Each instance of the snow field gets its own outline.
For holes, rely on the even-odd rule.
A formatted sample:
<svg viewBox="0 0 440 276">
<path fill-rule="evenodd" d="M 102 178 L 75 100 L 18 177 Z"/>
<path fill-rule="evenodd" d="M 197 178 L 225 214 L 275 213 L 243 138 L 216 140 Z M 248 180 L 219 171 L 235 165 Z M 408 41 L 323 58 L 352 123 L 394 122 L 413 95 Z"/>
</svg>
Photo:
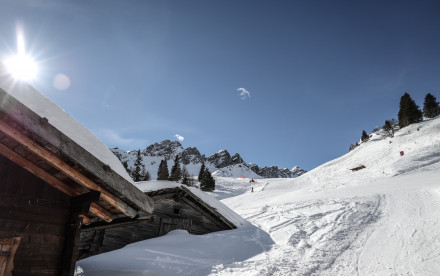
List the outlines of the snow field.
<svg viewBox="0 0 440 276">
<path fill-rule="evenodd" d="M 359 270 L 362 275 L 385 275 L 390 274 L 403 275 L 407 274 L 414 275 L 437 275 L 440 271 L 440 238 L 439 234 L 440 224 L 440 195 L 437 189 L 422 189 L 418 191 L 401 192 L 388 196 L 384 213 L 386 217 L 377 227 L 365 246 L 362 254 L 359 259 Z"/>
<path fill-rule="evenodd" d="M 210 193 L 248 221 L 238 229 L 199 236 L 193 236 L 181 231 L 174 231 L 162 237 L 129 245 L 122 249 L 86 259 L 78 263 L 79 275 L 399 275 L 439 275 L 440 264 L 440 117 L 409 126 L 397 132 L 394 138 L 384 138 L 377 134 L 348 154 L 327 163 L 295 179 L 258 179 L 256 183 L 249 184 L 249 179 L 216 177 L 216 192 Z M 355 172 L 349 169 L 365 164 L 365 169 Z M 404 156 L 400 156 L 399 151 L 405 151 Z"/>
<path fill-rule="evenodd" d="M 381 198 L 377 196 L 365 198 L 322 200 L 314 200 L 304 201 L 244 210 L 240 213 L 246 218 L 269 234 L 276 244 L 266 253 L 265 258 L 261 258 L 257 261 L 251 260 L 243 262 L 239 267 L 230 268 L 223 272 L 217 271 L 218 275 L 309 275 L 317 272 L 324 271 L 333 265 L 336 259 L 354 243 L 367 226 L 376 221 L 380 215 Z"/>
</svg>

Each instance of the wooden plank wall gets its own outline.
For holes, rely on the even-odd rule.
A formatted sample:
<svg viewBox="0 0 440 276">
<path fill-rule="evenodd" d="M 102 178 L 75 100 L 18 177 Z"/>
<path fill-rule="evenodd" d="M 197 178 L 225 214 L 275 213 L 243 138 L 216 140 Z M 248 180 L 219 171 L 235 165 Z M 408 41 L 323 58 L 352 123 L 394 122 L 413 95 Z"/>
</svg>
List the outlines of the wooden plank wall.
<svg viewBox="0 0 440 276">
<path fill-rule="evenodd" d="M 217 231 L 226 230 L 217 223 L 211 219 L 205 214 L 182 201 L 178 202 L 174 200 L 176 194 L 168 194 L 168 196 L 157 199 L 153 197 L 155 201 L 155 207 L 154 214 L 160 217 L 174 217 L 190 219 L 192 221 L 190 233 L 195 234 L 203 234 Z M 175 214 L 175 209 L 180 209 L 180 214 Z"/>
<path fill-rule="evenodd" d="M 14 276 L 25 275 L 60 275 L 64 238 L 69 214 L 69 198 L 43 181 L 1 156 L 0 157 L 0 238 L 21 237 L 21 242 L 14 258 Z"/>
<path fill-rule="evenodd" d="M 105 229 L 88 229 L 81 232 L 80 244 L 79 245 L 78 259 L 82 259 L 91 256 L 122 248 L 128 244 L 135 242 L 157 237 L 159 236 L 160 224 L 160 217 L 152 220 L 144 222 L 134 223 L 131 225 L 124 226 Z"/>
</svg>

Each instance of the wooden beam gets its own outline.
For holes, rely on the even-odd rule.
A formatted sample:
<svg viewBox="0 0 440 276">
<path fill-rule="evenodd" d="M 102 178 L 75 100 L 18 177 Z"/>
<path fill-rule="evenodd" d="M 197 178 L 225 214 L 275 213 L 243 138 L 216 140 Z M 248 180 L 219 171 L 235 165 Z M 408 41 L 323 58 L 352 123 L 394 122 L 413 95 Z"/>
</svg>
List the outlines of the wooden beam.
<svg viewBox="0 0 440 276">
<path fill-rule="evenodd" d="M 149 223 L 153 220 L 155 216 L 149 215 L 149 216 L 134 218 L 129 218 L 127 217 L 114 219 L 111 223 L 103 223 L 102 221 L 94 222 L 88 225 L 82 226 L 82 231 L 90 231 L 95 230 L 108 229 L 118 227 L 136 225 L 141 224 L 145 224 Z"/>
<path fill-rule="evenodd" d="M 4 253 L 0 255 L 0 275 L 4 275 L 7 276 L 12 275 L 12 274 L 14 267 L 14 257 L 17 250 L 19 246 L 21 239 L 21 237 L 13 237 L 11 238 L 1 238 L 0 241 L 0 252 Z"/>
<path fill-rule="evenodd" d="M 76 263 L 78 251 L 78 247 L 80 239 L 80 230 L 82 222 L 82 217 L 74 213 L 70 213 L 69 220 L 66 231 L 65 236 L 63 252 L 62 257 L 62 267 L 61 276 L 74 276 L 74 271 Z"/>
<path fill-rule="evenodd" d="M 69 215 L 69 222 L 67 226 L 65 237 L 63 253 L 62 260 L 62 271 L 61 275 L 66 276 L 73 276 L 78 252 L 78 247 L 80 239 L 81 226 L 83 221 L 83 215 L 89 213 L 89 210 L 92 203 L 98 201 L 100 197 L 100 192 L 95 191 L 92 191 L 70 198 Z"/>
<path fill-rule="evenodd" d="M 100 218 L 109 223 L 110 222 L 113 220 L 114 215 L 109 212 L 96 203 L 92 203 L 90 207 L 90 212 L 96 216 Z M 84 220 L 85 224 L 89 224 L 90 222 Z M 88 220 L 90 221 L 90 219 Z"/>
<path fill-rule="evenodd" d="M 0 130 L 8 136 L 15 140 L 32 152 L 49 163 L 79 184 L 91 190 L 95 190 L 101 192 L 101 198 L 126 215 L 132 218 L 137 215 L 137 211 L 118 198 L 111 194 L 100 186 L 62 161 L 52 153 L 48 151 L 20 132 L 8 126 L 5 122 L 0 120 Z"/>
<path fill-rule="evenodd" d="M 53 176 L 30 161 L 19 155 L 15 152 L 4 145 L 0 143 L 0 153 L 11 161 L 43 180 L 50 185 L 69 196 L 77 196 L 81 194 L 81 193 Z M 101 206 L 96 203 L 92 203 L 90 210 L 93 214 L 108 222 L 112 221 L 112 215 L 108 212 L 104 210 Z M 86 221 L 90 221 L 90 218 L 84 215 Z"/>
<path fill-rule="evenodd" d="M 86 225 L 89 225 L 91 223 L 91 219 L 88 217 L 84 215 L 80 215 L 78 216 L 82 218 L 82 223 Z"/>
<path fill-rule="evenodd" d="M 89 213 L 89 211 L 91 203 L 98 201 L 100 197 L 100 193 L 96 191 L 92 191 L 73 197 L 70 198 L 70 211 L 74 214 L 81 215 L 85 215 Z"/>
<path fill-rule="evenodd" d="M 11 161 L 35 175 L 51 185 L 51 186 L 70 196 L 75 196 L 79 194 L 71 187 L 62 182 L 42 169 L 30 161 L 21 156 L 14 151 L 4 145 L 0 143 L 0 153 Z"/>
</svg>

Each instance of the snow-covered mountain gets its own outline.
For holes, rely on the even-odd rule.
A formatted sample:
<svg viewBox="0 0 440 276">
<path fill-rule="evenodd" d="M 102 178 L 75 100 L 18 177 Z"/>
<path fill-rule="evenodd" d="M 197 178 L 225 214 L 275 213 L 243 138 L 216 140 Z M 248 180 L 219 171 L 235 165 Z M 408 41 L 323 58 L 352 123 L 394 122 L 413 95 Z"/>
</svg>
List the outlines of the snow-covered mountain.
<svg viewBox="0 0 440 276">
<path fill-rule="evenodd" d="M 200 168 L 203 163 L 216 176 L 240 177 L 241 176 L 248 178 L 291 178 L 299 176 L 307 172 L 297 166 L 290 170 L 286 168 L 281 169 L 276 166 L 266 167 L 261 168 L 255 164 L 247 164 L 237 152 L 232 157 L 227 150 L 222 150 L 207 157 L 203 153 L 202 155 L 196 147 L 191 147 L 184 149 L 182 145 L 177 141 L 164 140 L 163 142 L 153 144 L 141 151 L 143 164 L 154 180 L 157 176 L 157 171 L 161 160 L 166 159 L 169 170 L 174 163 L 174 157 L 178 154 L 181 159 L 181 164 L 185 166 L 189 173 L 195 176 L 198 175 Z M 136 159 L 137 151 L 126 151 L 116 148 L 112 148 L 113 153 L 123 162 L 127 162 L 128 167 L 133 167 Z"/>
<path fill-rule="evenodd" d="M 242 164 L 237 164 L 231 165 L 221 168 L 217 170 L 213 173 L 213 176 L 226 177 L 233 177 L 242 176 L 248 178 L 261 178 L 261 175 L 256 174 L 255 172 L 251 170 L 247 164 L 241 163 Z"/>
<path fill-rule="evenodd" d="M 251 223 L 234 230 L 218 232 L 200 236 L 191 235 L 184 231 L 172 231 L 166 236 L 137 243 L 116 251 L 92 257 L 78 262 L 78 275 L 120 275 L 129 270 L 131 275 L 159 274 L 164 275 L 383 275 L 438 275 L 440 266 L 440 116 L 397 130 L 393 138 L 374 132 L 370 138 L 348 153 L 318 167 L 299 178 L 289 179 L 258 179 L 252 184 L 241 178 L 217 177 L 215 191 L 211 194 Z"/>
</svg>

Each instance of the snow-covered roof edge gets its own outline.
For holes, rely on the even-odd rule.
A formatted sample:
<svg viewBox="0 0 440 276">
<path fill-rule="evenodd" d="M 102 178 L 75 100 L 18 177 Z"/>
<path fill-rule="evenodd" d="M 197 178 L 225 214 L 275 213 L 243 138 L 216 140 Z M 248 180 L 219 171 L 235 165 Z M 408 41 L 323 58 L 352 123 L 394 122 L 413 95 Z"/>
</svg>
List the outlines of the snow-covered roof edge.
<svg viewBox="0 0 440 276">
<path fill-rule="evenodd" d="M 244 225 L 246 221 L 239 215 L 220 201 L 206 193 L 194 187 L 190 187 L 182 186 L 182 188 L 185 188 L 189 190 L 208 205 L 215 209 L 215 210 L 223 216 L 237 227 L 240 227 Z"/>
<path fill-rule="evenodd" d="M 134 183 L 117 157 L 113 154 L 109 148 L 85 127 L 69 115 L 63 110 L 30 85 L 22 81 L 13 80 L 6 72 L 6 68 L 0 60 L 0 88 L 2 89 L 38 115 L 43 118 L 47 118 L 50 124 L 75 142 L 102 162 L 110 167 L 114 171 L 130 183 Z"/>
</svg>

